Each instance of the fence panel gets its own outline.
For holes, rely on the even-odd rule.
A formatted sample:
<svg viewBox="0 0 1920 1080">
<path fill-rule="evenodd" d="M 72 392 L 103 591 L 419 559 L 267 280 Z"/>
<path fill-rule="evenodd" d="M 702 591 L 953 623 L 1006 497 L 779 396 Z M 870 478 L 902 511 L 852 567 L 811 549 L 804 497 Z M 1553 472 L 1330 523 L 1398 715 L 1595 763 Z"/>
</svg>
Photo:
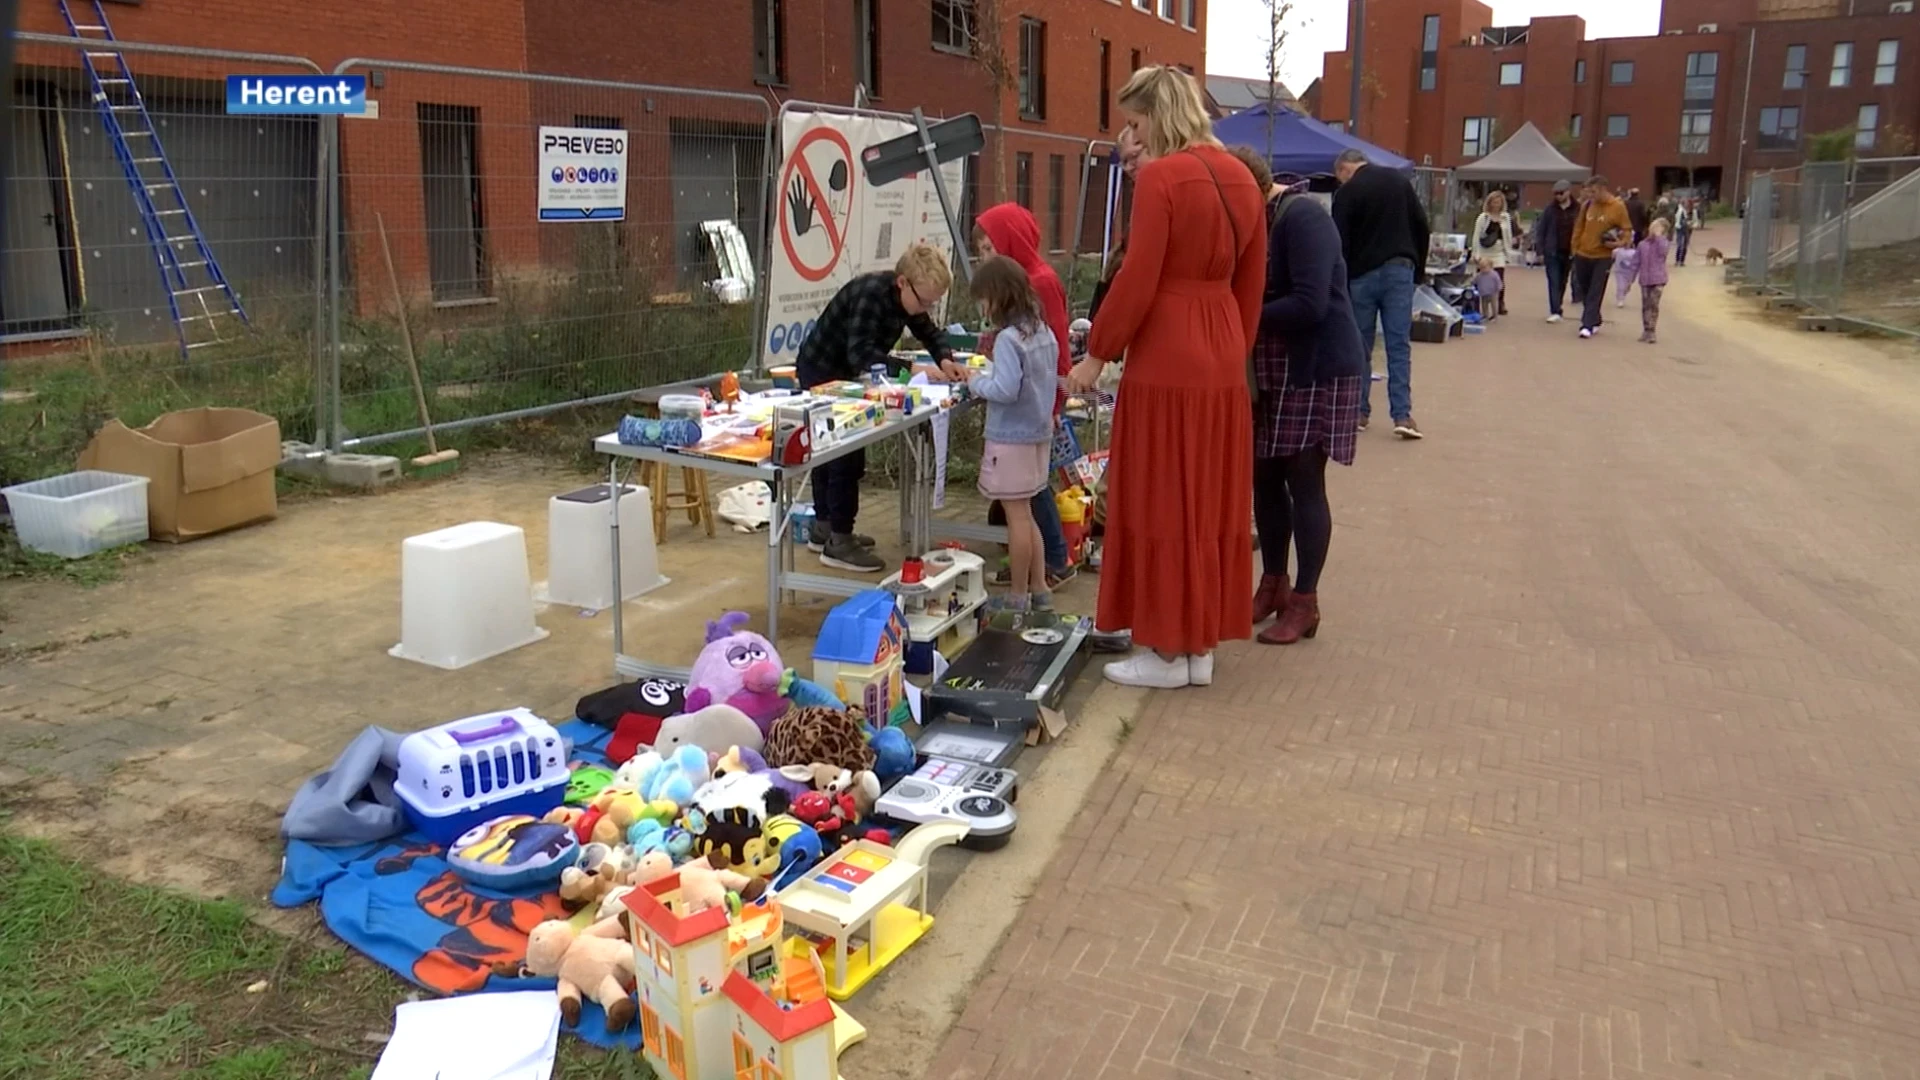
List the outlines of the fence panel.
<svg viewBox="0 0 1920 1080">
<path fill-rule="evenodd" d="M 354 448 L 411 436 L 419 426 L 397 316 L 404 304 L 434 426 L 459 427 L 619 398 L 636 389 L 753 364 L 756 310 L 761 299 L 771 106 L 759 96 L 357 58 L 337 71 L 371 76 L 379 116 L 338 120 L 338 280 L 331 287 L 336 325 L 335 448 Z M 544 220 L 541 205 L 557 186 L 625 194 L 621 216 Z M 565 158 L 566 144 L 543 143 L 543 128 L 586 129 L 598 156 Z"/>
<path fill-rule="evenodd" d="M 1769 258 L 1763 276 L 1749 263 L 1749 279 L 1796 296 L 1796 282 L 1800 216 L 1802 207 L 1803 172 L 1798 166 L 1774 171 L 1770 202 L 1764 204 L 1756 199 L 1749 201 L 1748 215 L 1760 215 L 1769 238 L 1768 246 Z"/>
<path fill-rule="evenodd" d="M 1865 159 L 1854 162 L 1844 210 L 1839 281 L 1834 300 L 1834 312 L 1904 334 L 1920 334 L 1920 216 L 1920 157 Z"/>
<path fill-rule="evenodd" d="M 1436 233 L 1454 233 L 1455 209 L 1455 185 L 1451 169 L 1423 166 L 1416 166 L 1414 170 L 1413 186 L 1428 217 L 1430 229 Z"/>
<path fill-rule="evenodd" d="M 288 438 L 311 438 L 317 426 L 322 314 L 320 227 L 323 164 L 320 126 L 313 117 L 226 115 L 226 74 L 318 74 L 320 69 L 304 58 L 118 42 L 118 58 L 93 46 L 94 83 L 74 39 L 17 33 L 12 159 L 0 270 L 0 336 L 8 362 L 8 393 L 0 407 L 0 483 L 71 467 L 74 454 L 109 416 L 137 426 L 168 410 L 210 404 L 252 408 L 276 416 Z"/>
<path fill-rule="evenodd" d="M 1772 207 L 1774 198 L 1774 173 L 1756 173 L 1750 180 L 1746 204 L 1749 210 L 1741 220 L 1741 246 L 1740 253 L 1747 281 L 1764 284 L 1772 251 L 1772 223 L 1770 213 L 1762 211 Z"/>
</svg>

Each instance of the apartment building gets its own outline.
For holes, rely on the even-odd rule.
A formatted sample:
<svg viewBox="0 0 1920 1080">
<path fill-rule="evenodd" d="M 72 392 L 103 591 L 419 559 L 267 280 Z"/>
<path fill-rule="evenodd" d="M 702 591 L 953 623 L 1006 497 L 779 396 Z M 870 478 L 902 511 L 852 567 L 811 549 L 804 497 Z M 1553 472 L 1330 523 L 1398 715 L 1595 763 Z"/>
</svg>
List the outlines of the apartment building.
<svg viewBox="0 0 1920 1080">
<path fill-rule="evenodd" d="M 1536 18 L 1524 26 L 1494 27 L 1490 8 L 1477 0 L 1365 0 L 1358 130 L 1362 137 L 1426 164 L 1453 168 L 1484 156 L 1524 122 L 1532 122 L 1568 155 L 1625 186 L 1653 190 L 1692 185 L 1725 199 L 1736 199 L 1750 171 L 1798 163 L 1809 136 L 1847 128 L 1860 155 L 1910 153 L 1920 122 L 1920 74 L 1912 66 L 1920 30 L 1911 0 L 1670 0 L 1663 8 L 1660 35 L 1588 40 L 1584 19 L 1571 15 Z M 1317 116 L 1341 124 L 1352 118 L 1350 53 L 1326 54 Z"/>
<path fill-rule="evenodd" d="M 489 302 L 506 276 L 640 249 L 689 278 L 701 271 L 701 223 L 721 217 L 755 236 L 763 216 L 764 116 L 785 101 L 811 101 L 949 116 L 973 111 L 994 128 L 961 196 L 968 211 L 1010 197 L 1034 209 L 1050 247 L 1066 249 L 1089 144 L 1111 138 L 1121 124 L 1112 97 L 1133 69 L 1156 63 L 1203 71 L 1206 0 L 733 0 L 704 4 L 643 0 L 613 8 L 583 0 L 372 0 L 359 4 L 256 5 L 233 0 L 109 0 L 102 6 L 121 41 L 305 57 L 327 72 L 354 57 L 353 73 L 367 74 L 380 116 L 340 122 L 347 279 L 376 271 L 381 259 L 370 218 L 385 223 L 402 280 L 424 282 L 438 305 Z M 121 340 L 171 335 L 137 207 L 94 110 L 76 48 L 29 43 L 19 51 L 13 218 L 0 279 L 40 283 L 0 294 L 0 340 L 76 334 L 83 311 L 115 311 Z M 297 74 L 298 69 L 252 60 L 126 52 L 199 222 L 231 279 L 256 295 L 311 287 L 319 123 L 310 118 L 226 118 L 223 77 L 238 72 Z M 628 220 L 617 225 L 538 225 L 534 130 L 543 125 L 619 128 L 631 132 Z M 58 0 L 21 0 L 22 31 L 67 34 Z M 598 81 L 652 84 L 666 93 L 627 91 Z M 565 77 L 570 83 L 513 78 L 515 71 Z M 92 22 L 92 0 L 74 0 L 79 21 Z"/>
</svg>

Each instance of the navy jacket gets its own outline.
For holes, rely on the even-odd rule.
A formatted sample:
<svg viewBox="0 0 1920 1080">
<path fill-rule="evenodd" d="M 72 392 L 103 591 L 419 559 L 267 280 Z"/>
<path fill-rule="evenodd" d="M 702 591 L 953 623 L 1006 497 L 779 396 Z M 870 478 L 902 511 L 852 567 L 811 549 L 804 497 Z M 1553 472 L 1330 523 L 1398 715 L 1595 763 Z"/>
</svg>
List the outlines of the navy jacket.
<svg viewBox="0 0 1920 1080">
<path fill-rule="evenodd" d="M 1342 238 L 1327 210 L 1318 201 L 1304 195 L 1288 199 L 1285 208 L 1277 213 L 1270 235 L 1266 293 L 1259 333 L 1278 337 L 1286 344 L 1288 387 L 1301 388 L 1321 384 L 1342 376 L 1365 376 L 1369 370 L 1349 295 L 1347 266 L 1342 251 Z"/>
</svg>

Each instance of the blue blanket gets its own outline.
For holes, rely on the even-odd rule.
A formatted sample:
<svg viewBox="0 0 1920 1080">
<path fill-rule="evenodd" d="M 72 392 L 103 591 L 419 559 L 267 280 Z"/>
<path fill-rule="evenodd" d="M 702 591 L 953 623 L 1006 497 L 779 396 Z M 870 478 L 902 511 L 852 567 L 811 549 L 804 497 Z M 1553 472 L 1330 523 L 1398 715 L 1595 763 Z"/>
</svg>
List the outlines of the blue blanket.
<svg viewBox="0 0 1920 1080">
<path fill-rule="evenodd" d="M 555 893 L 505 893 L 474 886 L 452 874 L 440 848 L 415 832 L 388 841 L 345 847 L 324 847 L 298 840 L 288 841 L 282 879 L 271 896 L 276 906 L 293 907 L 317 900 L 322 921 L 350 946 L 420 986 L 441 994 L 553 988 L 554 980 L 494 975 L 496 963 L 516 967 L 524 960 L 527 933 L 541 920 L 572 917 Z M 603 1010 L 588 999 L 575 1034 L 597 1046 L 636 1049 L 641 1038 L 636 1024 L 616 1036 L 607 1032 Z M 575 744 L 574 760 L 603 763 L 608 730 L 576 720 L 558 726 L 559 732 Z"/>
</svg>

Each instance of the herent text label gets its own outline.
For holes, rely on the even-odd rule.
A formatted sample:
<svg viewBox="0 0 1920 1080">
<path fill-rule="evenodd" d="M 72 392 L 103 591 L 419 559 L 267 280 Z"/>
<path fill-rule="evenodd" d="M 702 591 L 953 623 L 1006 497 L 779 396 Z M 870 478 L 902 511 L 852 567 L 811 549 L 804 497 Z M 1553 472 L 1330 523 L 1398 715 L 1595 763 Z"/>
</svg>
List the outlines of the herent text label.
<svg viewBox="0 0 1920 1080">
<path fill-rule="evenodd" d="M 367 112 L 366 77 L 349 75 L 278 76 L 274 75 L 229 75 L 227 79 L 227 113 L 234 114 L 314 115 L 319 114 L 359 115 Z"/>
</svg>

